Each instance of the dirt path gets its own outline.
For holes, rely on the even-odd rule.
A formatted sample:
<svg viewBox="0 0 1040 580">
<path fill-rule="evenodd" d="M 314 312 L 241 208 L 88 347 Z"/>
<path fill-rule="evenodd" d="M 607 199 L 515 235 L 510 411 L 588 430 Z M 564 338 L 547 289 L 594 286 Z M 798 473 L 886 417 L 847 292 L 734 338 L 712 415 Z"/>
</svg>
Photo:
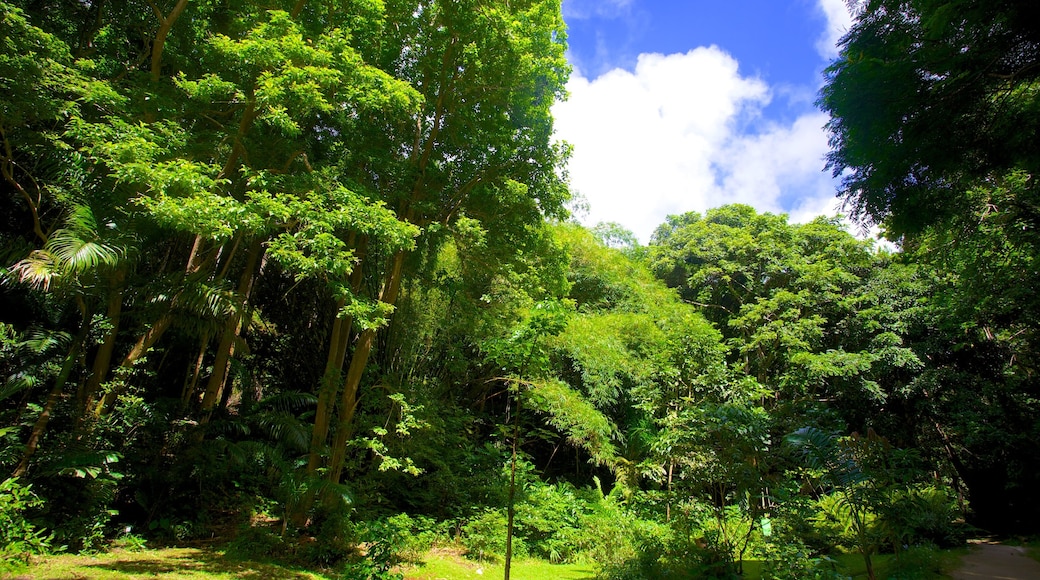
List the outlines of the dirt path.
<svg viewBox="0 0 1040 580">
<path fill-rule="evenodd" d="M 951 574 L 951 578 L 955 580 L 1040 580 L 1040 563 L 1028 556 L 1026 548 L 1004 545 L 988 540 L 972 541 L 974 545 L 970 554 L 963 558 L 959 569 Z"/>
</svg>

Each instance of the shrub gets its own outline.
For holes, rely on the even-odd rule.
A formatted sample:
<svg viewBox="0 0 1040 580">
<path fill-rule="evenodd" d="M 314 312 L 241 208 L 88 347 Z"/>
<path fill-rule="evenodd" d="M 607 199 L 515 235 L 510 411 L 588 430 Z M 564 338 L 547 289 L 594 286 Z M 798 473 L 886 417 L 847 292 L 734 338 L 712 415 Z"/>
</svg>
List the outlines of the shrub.
<svg viewBox="0 0 1040 580">
<path fill-rule="evenodd" d="M 899 553 L 897 558 L 892 562 L 888 574 L 889 580 L 925 580 L 937 577 L 942 573 L 942 560 L 934 546 L 928 545 L 911 547 Z"/>
<path fill-rule="evenodd" d="M 264 561 L 270 559 L 278 559 L 288 554 L 287 544 L 282 537 L 269 528 L 257 527 L 245 525 L 236 535 L 227 546 L 227 555 L 235 559 Z"/>
<path fill-rule="evenodd" d="M 883 508 L 881 523 L 889 539 L 897 550 L 903 545 L 934 544 L 941 547 L 952 547 L 963 545 L 967 531 L 964 525 L 958 523 L 959 513 L 954 495 L 947 487 L 927 486 L 914 486 L 891 493 Z"/>
<path fill-rule="evenodd" d="M 420 562 L 425 554 L 436 545 L 450 543 L 450 531 L 454 522 L 448 521 L 439 522 L 435 519 L 422 516 L 412 516 L 402 513 L 385 519 L 385 525 L 390 534 L 395 538 L 396 557 L 404 561 L 415 563 Z"/>
<path fill-rule="evenodd" d="M 481 560 L 495 560 L 504 557 L 506 549 L 507 517 L 504 509 L 490 509 L 470 521 L 463 527 L 463 537 L 462 542 L 470 557 L 475 557 Z M 513 543 L 513 556 L 526 556 L 527 550 L 522 538 L 514 534 Z"/>
<path fill-rule="evenodd" d="M 761 578 L 765 580 L 847 580 L 848 576 L 837 572 L 837 561 L 825 555 L 815 555 L 809 547 L 795 539 L 782 542 L 766 544 L 763 553 L 766 562 L 763 567 Z"/>
<path fill-rule="evenodd" d="M 33 494 L 29 486 L 20 484 L 16 479 L 10 478 L 0 483 L 0 568 L 15 568 L 26 563 L 31 554 L 43 553 L 49 550 L 52 537 L 37 529 L 25 516 L 25 512 L 42 506 L 43 501 Z"/>
</svg>

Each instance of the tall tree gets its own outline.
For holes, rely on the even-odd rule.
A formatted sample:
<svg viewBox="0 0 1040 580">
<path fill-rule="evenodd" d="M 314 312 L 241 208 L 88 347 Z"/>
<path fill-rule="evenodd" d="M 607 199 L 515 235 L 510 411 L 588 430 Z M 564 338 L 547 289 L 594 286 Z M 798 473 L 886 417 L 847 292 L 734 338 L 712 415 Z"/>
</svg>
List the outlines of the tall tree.
<svg viewBox="0 0 1040 580">
<path fill-rule="evenodd" d="M 842 41 L 842 56 L 829 67 L 819 103 L 831 115 L 829 167 L 843 179 L 841 194 L 859 218 L 881 224 L 917 260 L 937 268 L 939 285 L 930 312 L 936 326 L 956 348 L 952 353 L 940 344 L 921 349 L 932 363 L 915 383 L 932 403 L 933 428 L 953 461 L 977 454 L 974 461 L 961 461 L 960 470 L 978 499 L 977 521 L 998 527 L 1022 521 L 1024 501 L 1011 491 L 1030 479 L 1019 472 L 1002 480 L 1000 492 L 972 473 L 982 465 L 1010 465 L 1033 460 L 1033 453 L 1015 443 L 1017 436 L 981 433 L 972 427 L 982 409 L 989 425 L 1015 425 L 1014 432 L 1035 432 L 1040 424 L 1040 413 L 1031 402 L 1036 395 L 1037 299 L 1033 279 L 1040 240 L 1040 190 L 1037 183 L 1040 122 L 1040 10 L 1035 3 L 1018 0 L 983 2 L 964 0 L 871 0 L 856 4 L 856 22 Z M 985 402 L 981 409 L 960 406 L 966 398 Z M 990 442 L 977 448 L 975 444 L 980 436 Z M 978 400 L 979 390 L 995 393 Z"/>
<path fill-rule="evenodd" d="M 827 165 L 843 180 L 840 193 L 856 217 L 878 223 L 884 221 L 891 235 L 913 234 L 923 227 L 971 212 L 966 190 L 981 180 L 998 178 L 1012 170 L 1038 171 L 1040 118 L 1040 25 L 1040 7 L 1027 0 L 980 1 L 974 0 L 869 0 L 851 3 L 856 21 L 840 43 L 841 55 L 828 69 L 818 104 L 830 114 L 831 150 Z M 1033 184 L 1017 204 L 1035 229 L 1037 185 Z"/>
</svg>

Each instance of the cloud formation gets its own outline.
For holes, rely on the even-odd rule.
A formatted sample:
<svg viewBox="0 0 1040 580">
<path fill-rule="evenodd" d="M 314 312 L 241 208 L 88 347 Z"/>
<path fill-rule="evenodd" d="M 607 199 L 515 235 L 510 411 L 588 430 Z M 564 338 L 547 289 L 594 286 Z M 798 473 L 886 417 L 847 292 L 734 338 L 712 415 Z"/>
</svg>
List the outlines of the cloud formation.
<svg viewBox="0 0 1040 580">
<path fill-rule="evenodd" d="M 667 215 L 691 211 L 700 211 L 730 203 L 748 203 L 760 211 L 787 212 L 795 222 L 836 213 L 833 179 L 822 171 L 827 142 L 822 127 L 827 117 L 813 110 L 786 124 L 765 122 L 760 113 L 774 96 L 769 86 L 760 79 L 740 76 L 737 60 L 717 47 L 699 48 L 680 55 L 642 54 L 632 72 L 617 68 L 592 80 L 576 72 L 568 86 L 571 99 L 554 107 L 558 137 L 575 146 L 569 167 L 573 188 L 588 199 L 591 211 L 584 221 L 590 226 L 602 221 L 617 221 L 634 232 L 644 244 Z"/>
<path fill-rule="evenodd" d="M 822 36 L 818 40 L 816 44 L 817 52 L 826 60 L 832 60 L 838 56 L 837 44 L 841 38 L 849 29 L 852 23 L 852 17 L 845 0 L 817 0 L 817 7 L 824 15 L 827 25 Z"/>
</svg>

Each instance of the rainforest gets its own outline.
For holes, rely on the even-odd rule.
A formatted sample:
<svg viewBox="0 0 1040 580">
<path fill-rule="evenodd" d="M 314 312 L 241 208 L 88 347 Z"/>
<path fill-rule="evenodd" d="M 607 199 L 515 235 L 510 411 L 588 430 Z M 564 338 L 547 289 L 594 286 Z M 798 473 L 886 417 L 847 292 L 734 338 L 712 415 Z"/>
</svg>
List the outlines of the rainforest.
<svg viewBox="0 0 1040 580">
<path fill-rule="evenodd" d="M 558 0 L 0 0 L 0 573 L 21 574 L 51 556 L 159 546 L 204 547 L 230 557 L 337 578 L 423 578 L 422 563 L 434 556 L 505 574 L 534 561 L 573 567 L 528 577 L 643 578 L 938 578 L 944 556 L 985 534 L 1028 539 L 1040 532 L 1040 294 L 1040 26 L 1031 1 L 863 0 L 817 99 L 831 119 L 828 167 L 838 178 L 847 213 L 801 222 L 739 204 L 668 216 L 645 245 L 619 223 L 580 226 L 566 172 L 570 146 L 555 139 L 551 106 L 567 96 L 567 35 Z M 865 226 L 880 226 L 886 244 L 861 235 Z"/>
</svg>

